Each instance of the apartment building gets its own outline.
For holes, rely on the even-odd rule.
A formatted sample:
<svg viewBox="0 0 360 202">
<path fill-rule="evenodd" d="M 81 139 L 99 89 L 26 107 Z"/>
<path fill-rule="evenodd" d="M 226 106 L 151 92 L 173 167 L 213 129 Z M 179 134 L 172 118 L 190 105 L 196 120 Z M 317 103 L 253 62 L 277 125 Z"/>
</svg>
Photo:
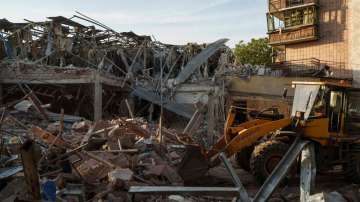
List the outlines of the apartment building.
<svg viewBox="0 0 360 202">
<path fill-rule="evenodd" d="M 360 84 L 360 50 L 360 0 L 268 0 L 269 7 L 267 17 L 269 43 L 274 47 L 274 60 L 275 64 L 289 66 L 319 68 L 329 67 L 333 71 L 334 77 L 350 79 L 354 79 L 354 84 Z"/>
</svg>

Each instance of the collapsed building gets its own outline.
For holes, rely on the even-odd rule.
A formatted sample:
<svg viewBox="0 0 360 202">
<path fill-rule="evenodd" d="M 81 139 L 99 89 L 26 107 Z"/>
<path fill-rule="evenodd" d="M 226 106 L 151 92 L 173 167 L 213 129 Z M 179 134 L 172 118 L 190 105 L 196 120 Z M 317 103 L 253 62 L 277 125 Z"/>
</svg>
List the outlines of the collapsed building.
<svg viewBox="0 0 360 202">
<path fill-rule="evenodd" d="M 65 199 L 71 198 L 71 191 L 77 190 L 80 194 L 75 194 L 80 200 L 97 199 L 107 197 L 109 193 L 115 191 L 96 190 L 78 183 L 80 179 L 87 179 L 86 184 L 93 186 L 106 178 L 109 172 L 119 168 L 132 168 L 119 171 L 113 182 L 118 181 L 118 174 L 128 173 L 126 187 L 130 181 L 156 185 L 167 184 L 183 184 L 182 180 L 172 167 L 180 162 L 182 145 L 177 152 L 164 146 L 164 142 L 170 143 L 183 144 L 187 138 L 182 139 L 181 134 L 196 134 L 196 140 L 203 145 L 209 147 L 219 134 L 225 119 L 225 84 L 222 78 L 222 72 L 226 65 L 234 60 L 231 50 L 224 45 L 228 39 L 222 39 L 210 44 L 202 44 L 172 45 L 153 40 L 148 36 L 140 36 L 132 32 L 117 32 L 103 24 L 80 13 L 70 18 L 59 16 L 40 22 L 13 23 L 3 18 L 0 23 L 1 37 L 0 56 L 0 68 L 1 104 L 3 108 L 2 128 L 6 134 L 2 140 L 6 146 L 1 147 L 2 159 L 7 166 L 3 167 L 1 179 L 7 179 L 24 170 L 28 188 L 35 187 L 29 192 L 32 199 L 38 199 L 39 183 L 37 178 L 46 176 L 53 180 L 56 175 L 60 181 L 67 180 L 66 186 L 61 186 Z M 25 193 L 15 192 L 9 188 L 2 191 L 1 201 L 12 197 L 26 199 Z M 59 175 L 58 168 L 62 174 L 69 167 L 76 170 L 78 179 Z M 42 156 L 39 161 L 33 151 L 40 144 Z M 71 159 L 69 164 L 61 164 L 63 158 L 73 158 L 75 153 L 80 159 Z M 138 167 L 133 167 L 131 157 L 140 157 Z M 36 163 L 25 163 L 26 155 L 30 158 L 28 162 L 39 162 L 39 171 L 33 167 Z M 113 159 L 111 151 L 115 154 L 124 153 L 123 159 Z M 172 160 L 161 160 L 164 156 L 158 157 L 164 150 Z M 114 146 L 106 147 L 106 139 L 117 142 Z M 146 171 L 150 180 L 144 178 L 144 166 L 151 170 Z M 77 153 L 83 150 L 94 151 L 84 155 Z M 138 169 L 142 173 L 134 178 L 133 172 Z M 69 188 L 72 184 L 67 181 L 76 181 L 78 186 Z M 116 138 L 124 135 L 131 138 L 122 140 Z M 24 163 L 19 166 L 18 162 L 20 154 Z M 95 144 L 90 150 L 84 145 Z M 160 138 L 161 144 L 151 138 Z M 83 21 L 88 25 L 84 25 L 74 20 Z M 130 117 L 132 121 L 127 120 L 119 117 Z M 102 172 L 97 176 L 91 176 L 97 172 Z M 135 144 L 144 147 L 139 150 Z M 143 152 L 144 158 L 137 155 Z M 142 116 L 147 120 L 138 120 Z M 147 148 L 152 144 L 156 148 Z M 24 153 L 20 152 L 23 145 Z M 148 151 L 154 152 L 149 156 Z M 178 130 L 173 131 L 170 127 Z"/>
<path fill-rule="evenodd" d="M 1 179 L 5 179 L 31 167 L 31 162 L 18 167 L 18 152 L 13 147 L 20 146 L 20 155 L 29 157 L 30 161 L 39 162 L 40 168 L 25 172 L 27 187 L 34 176 L 43 180 L 34 184 L 33 198 L 40 198 L 40 183 L 53 186 L 49 181 L 54 180 L 61 191 L 57 196 L 66 200 L 76 198 L 80 200 L 125 200 L 133 185 L 184 185 L 193 176 L 190 172 L 203 172 L 201 170 L 182 172 L 175 169 L 186 157 L 184 147 L 197 145 L 210 149 L 223 133 L 228 111 L 234 105 L 241 113 L 233 119 L 241 123 L 251 118 L 248 114 L 255 111 L 260 112 L 268 108 L 276 108 L 286 117 L 290 116 L 292 99 L 295 93 L 291 86 L 291 80 L 321 81 L 323 77 L 342 80 L 351 83 L 353 79 L 353 71 L 343 65 L 337 66 L 321 58 L 299 60 L 293 55 L 293 48 L 303 52 L 299 44 L 318 40 L 315 36 L 304 39 L 303 29 L 316 28 L 317 19 L 304 25 L 285 23 L 286 29 L 271 27 L 275 20 L 287 20 L 296 11 L 306 13 L 300 21 L 307 22 L 318 8 L 316 2 L 293 5 L 280 1 L 269 1 L 269 39 L 271 44 L 277 47 L 273 66 L 235 65 L 232 50 L 225 45 L 228 39 L 221 39 L 209 44 L 198 44 L 174 45 L 161 43 L 148 36 L 141 36 L 131 32 L 118 32 L 96 20 L 80 13 L 68 18 L 62 16 L 48 17 L 46 21 L 38 22 L 14 23 L 4 19 L 0 20 L 0 103 L 4 108 L 1 122 L 7 135 L 6 140 L 4 165 L 17 165 L 6 169 Z M 192 201 L 228 201 L 239 192 L 237 188 L 212 189 L 231 196 L 188 198 Z M 8 194 L 2 200 L 16 196 L 22 198 L 22 193 L 11 193 L 11 188 L 7 187 Z M 36 145 L 41 145 L 42 157 L 36 160 Z M 138 201 L 146 201 L 146 196 L 140 194 Z M 147 201 L 157 201 L 157 197 L 153 196 Z M 228 162 L 223 160 L 225 168 Z M 301 29 L 295 33 L 287 33 Z"/>
<path fill-rule="evenodd" d="M 226 61 L 231 60 L 232 55 L 230 49 L 224 46 L 225 40 L 221 40 L 208 47 L 208 45 L 189 44 L 184 46 L 169 45 L 153 40 L 148 36 L 139 36 L 131 32 L 119 33 L 100 23 L 83 15 L 79 14 L 70 19 L 61 16 L 55 17 L 48 17 L 49 21 L 21 23 L 12 23 L 3 18 L 1 22 L 2 37 L 1 54 L 2 63 L 1 68 L 2 103 L 7 103 L 20 98 L 24 93 L 18 85 L 29 85 L 32 91 L 39 96 L 44 103 L 49 103 L 51 111 L 59 113 L 61 108 L 65 108 L 65 113 L 84 117 L 95 120 L 118 115 L 123 116 L 128 112 L 127 107 L 131 108 L 136 115 L 148 116 L 150 120 L 157 120 L 154 111 L 159 110 L 160 94 L 164 95 L 164 99 L 174 100 L 183 106 L 174 105 L 171 100 L 164 106 L 168 111 L 190 119 L 195 111 L 193 105 L 197 103 L 207 104 L 209 94 L 220 94 L 219 89 L 213 84 L 220 58 Z M 85 26 L 73 20 L 74 18 L 93 24 L 89 26 Z M 193 57 L 203 50 L 204 54 L 192 61 Z M 203 85 L 198 85 L 200 80 Z M 154 108 L 153 103 L 157 104 Z"/>
</svg>

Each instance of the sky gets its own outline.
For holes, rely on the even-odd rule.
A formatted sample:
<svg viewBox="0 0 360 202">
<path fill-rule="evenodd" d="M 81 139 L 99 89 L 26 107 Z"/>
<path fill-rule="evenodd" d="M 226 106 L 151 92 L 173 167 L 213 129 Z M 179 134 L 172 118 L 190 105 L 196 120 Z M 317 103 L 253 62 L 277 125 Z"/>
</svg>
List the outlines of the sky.
<svg viewBox="0 0 360 202">
<path fill-rule="evenodd" d="M 61 15 L 67 17 L 71 17 L 78 11 L 103 23 L 115 30 L 119 32 L 123 32 L 132 31 L 141 35 L 149 35 L 164 43 L 177 44 L 185 44 L 189 42 L 208 43 L 223 38 L 227 38 L 231 40 L 226 44 L 232 47 L 241 40 L 248 41 L 252 38 L 262 37 L 266 36 L 266 18 L 267 0 L 155 0 L 61 0 L 56 1 L 52 0 L 5 0 L 0 0 L 1 4 L 0 9 L 0 18 L 5 18 L 14 22 L 22 22 L 24 18 L 33 21 L 43 21 L 48 17 Z"/>
</svg>

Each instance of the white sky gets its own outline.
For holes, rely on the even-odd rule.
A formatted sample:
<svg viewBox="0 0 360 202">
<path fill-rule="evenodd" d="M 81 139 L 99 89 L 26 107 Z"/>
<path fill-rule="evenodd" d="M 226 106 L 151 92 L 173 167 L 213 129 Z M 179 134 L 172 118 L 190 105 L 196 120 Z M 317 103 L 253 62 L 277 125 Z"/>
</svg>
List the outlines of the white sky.
<svg viewBox="0 0 360 202">
<path fill-rule="evenodd" d="M 180 44 L 184 44 L 188 42 L 211 42 L 221 38 L 230 38 L 229 44 L 232 48 L 238 41 L 243 40 L 247 41 L 253 38 L 266 36 L 266 8 L 267 0 L 182 0 L 178 1 L 170 0 L 66 0 L 59 1 L 49 0 L 26 0 L 18 1 L 1 0 L 0 14 L 0 18 L 5 18 L 11 21 L 17 22 L 21 22 L 24 18 L 35 21 L 39 20 L 44 21 L 46 17 L 62 15 L 66 17 L 70 17 L 78 11 L 107 25 L 120 32 L 125 31 L 133 31 L 138 34 L 153 35 L 156 39 L 165 43 Z"/>
</svg>

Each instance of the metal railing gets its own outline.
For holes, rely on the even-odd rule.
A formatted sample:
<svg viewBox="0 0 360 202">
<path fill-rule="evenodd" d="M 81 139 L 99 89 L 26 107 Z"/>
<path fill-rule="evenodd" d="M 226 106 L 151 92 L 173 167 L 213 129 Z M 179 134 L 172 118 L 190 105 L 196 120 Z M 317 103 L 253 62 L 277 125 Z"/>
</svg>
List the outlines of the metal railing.
<svg viewBox="0 0 360 202">
<path fill-rule="evenodd" d="M 343 79 L 352 79 L 353 77 L 352 70 L 348 64 L 343 62 L 327 61 L 321 60 L 314 58 L 307 58 L 309 59 L 295 60 L 287 61 L 275 63 L 269 66 L 274 70 L 281 70 L 282 76 L 295 77 L 302 77 L 306 76 L 315 77 L 327 77 Z"/>
<path fill-rule="evenodd" d="M 316 5 L 318 4 L 318 0 L 269 0 L 268 3 L 269 12 L 272 13 L 278 12 L 282 9 L 288 8 L 295 7 L 303 5 L 316 4 Z"/>
</svg>

